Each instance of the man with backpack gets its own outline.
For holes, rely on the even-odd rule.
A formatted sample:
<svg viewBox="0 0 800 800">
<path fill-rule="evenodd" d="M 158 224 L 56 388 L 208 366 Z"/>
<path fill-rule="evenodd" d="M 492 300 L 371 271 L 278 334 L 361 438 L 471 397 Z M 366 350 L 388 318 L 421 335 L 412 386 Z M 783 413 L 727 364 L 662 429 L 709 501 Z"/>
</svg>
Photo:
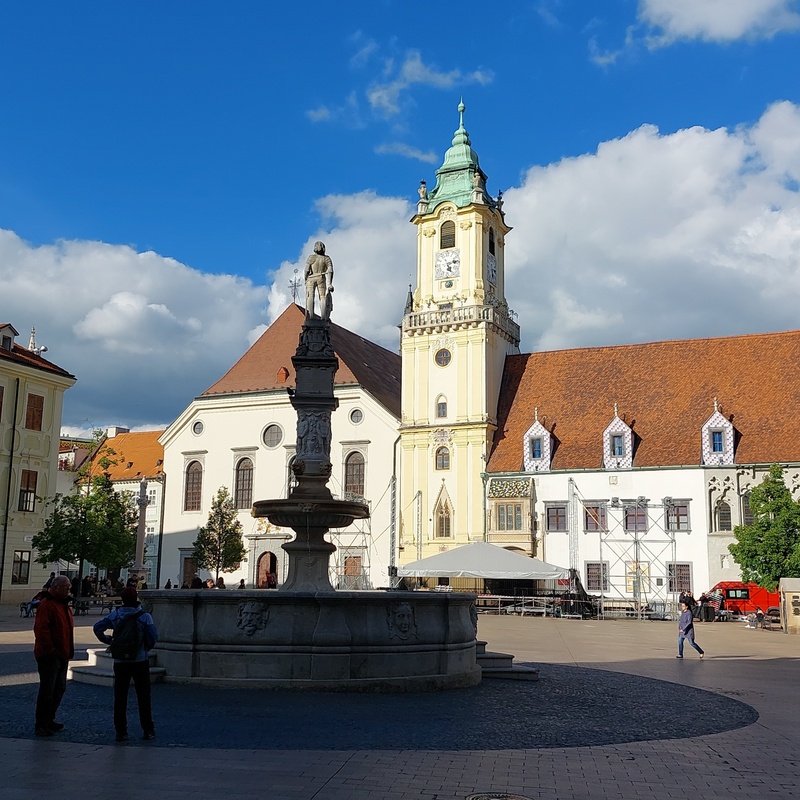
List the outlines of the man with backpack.
<svg viewBox="0 0 800 800">
<path fill-rule="evenodd" d="M 157 631 L 152 618 L 140 605 L 137 590 L 133 587 L 127 587 L 121 593 L 122 606 L 114 610 L 106 617 L 98 621 L 93 627 L 94 634 L 103 643 L 109 645 L 109 650 L 114 660 L 114 723 L 117 743 L 127 740 L 127 698 L 131 680 L 134 684 L 144 741 L 155 737 L 151 706 L 151 688 L 148 652 L 157 642 Z M 113 630 L 111 636 L 105 633 L 109 628 Z"/>
</svg>

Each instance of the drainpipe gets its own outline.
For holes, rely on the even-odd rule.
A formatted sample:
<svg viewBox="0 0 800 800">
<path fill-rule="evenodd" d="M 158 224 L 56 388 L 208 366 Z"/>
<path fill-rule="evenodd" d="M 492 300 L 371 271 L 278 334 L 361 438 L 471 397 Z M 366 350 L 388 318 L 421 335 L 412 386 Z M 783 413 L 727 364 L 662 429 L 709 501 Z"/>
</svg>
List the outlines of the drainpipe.
<svg viewBox="0 0 800 800">
<path fill-rule="evenodd" d="M 481 477 L 483 484 L 482 500 L 483 510 L 483 541 L 488 542 L 488 520 L 487 516 L 488 506 L 488 501 L 487 497 L 488 493 L 488 476 L 486 472 L 481 473 Z"/>
<path fill-rule="evenodd" d="M 11 501 L 12 475 L 13 458 L 15 450 L 17 427 L 17 417 L 19 401 L 20 378 L 15 378 L 15 395 L 14 410 L 12 420 L 12 435 L 8 466 L 8 475 L 6 495 L 6 508 L 3 526 L 2 546 L 0 549 L 0 602 L 2 602 L 2 594 L 5 569 L 6 553 Z"/>
</svg>

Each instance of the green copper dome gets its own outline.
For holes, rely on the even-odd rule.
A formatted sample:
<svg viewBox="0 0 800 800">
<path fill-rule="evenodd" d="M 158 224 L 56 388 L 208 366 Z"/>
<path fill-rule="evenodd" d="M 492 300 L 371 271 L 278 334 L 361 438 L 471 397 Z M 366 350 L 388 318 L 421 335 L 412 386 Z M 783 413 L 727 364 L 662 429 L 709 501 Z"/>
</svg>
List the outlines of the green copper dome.
<svg viewBox="0 0 800 800">
<path fill-rule="evenodd" d="M 445 153 L 443 164 L 436 172 L 437 179 L 435 188 L 430 192 L 427 199 L 429 211 L 433 211 L 440 204 L 447 201 L 453 202 L 457 207 L 463 207 L 472 203 L 475 190 L 479 190 L 484 204 L 494 207 L 495 203 L 485 191 L 486 176 L 480 168 L 478 156 L 472 148 L 468 132 L 464 126 L 464 116 L 465 106 L 462 100 L 458 105 L 459 117 L 459 126 L 454 135 L 451 146 Z"/>
</svg>

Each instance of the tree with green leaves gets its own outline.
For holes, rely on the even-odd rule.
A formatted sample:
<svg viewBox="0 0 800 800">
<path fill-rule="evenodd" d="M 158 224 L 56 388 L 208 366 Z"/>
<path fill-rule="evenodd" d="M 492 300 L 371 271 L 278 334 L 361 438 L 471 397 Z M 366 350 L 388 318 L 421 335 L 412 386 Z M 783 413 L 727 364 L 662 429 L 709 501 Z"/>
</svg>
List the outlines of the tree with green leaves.
<svg viewBox="0 0 800 800">
<path fill-rule="evenodd" d="M 215 572 L 215 580 L 219 579 L 220 572 L 230 572 L 237 569 L 246 555 L 246 549 L 243 542 L 243 528 L 238 519 L 236 508 L 227 488 L 223 486 L 219 488 L 213 501 L 206 526 L 201 527 L 193 544 L 193 559 L 198 567 Z"/>
<path fill-rule="evenodd" d="M 108 474 L 104 473 L 93 477 L 88 482 L 87 491 L 71 495 L 56 494 L 46 505 L 53 508 L 45 522 L 44 529 L 33 537 L 32 543 L 38 552 L 37 561 L 43 564 L 61 560 L 79 563 L 79 572 L 82 577 L 84 561 L 88 561 L 100 570 L 131 565 L 135 554 L 138 513 L 129 493 L 116 492 Z"/>
<path fill-rule="evenodd" d="M 730 552 L 741 569 L 743 581 L 756 583 L 770 591 L 775 591 L 782 577 L 800 577 L 800 502 L 794 501 L 784 479 L 783 471 L 780 465 L 773 464 L 760 485 L 753 488 L 750 497 L 750 506 L 753 516 L 753 524 L 737 526 L 734 530 L 735 543 L 729 546 Z"/>
</svg>

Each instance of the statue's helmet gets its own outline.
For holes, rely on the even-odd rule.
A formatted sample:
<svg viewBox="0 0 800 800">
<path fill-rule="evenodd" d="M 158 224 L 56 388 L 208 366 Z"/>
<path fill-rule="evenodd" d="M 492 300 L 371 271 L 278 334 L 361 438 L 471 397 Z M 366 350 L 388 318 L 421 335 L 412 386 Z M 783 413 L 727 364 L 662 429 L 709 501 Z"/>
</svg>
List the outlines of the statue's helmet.
<svg viewBox="0 0 800 800">
<path fill-rule="evenodd" d="M 314 252 L 320 255 L 325 255 L 325 245 L 322 241 L 317 241 L 314 246 Z"/>
</svg>

